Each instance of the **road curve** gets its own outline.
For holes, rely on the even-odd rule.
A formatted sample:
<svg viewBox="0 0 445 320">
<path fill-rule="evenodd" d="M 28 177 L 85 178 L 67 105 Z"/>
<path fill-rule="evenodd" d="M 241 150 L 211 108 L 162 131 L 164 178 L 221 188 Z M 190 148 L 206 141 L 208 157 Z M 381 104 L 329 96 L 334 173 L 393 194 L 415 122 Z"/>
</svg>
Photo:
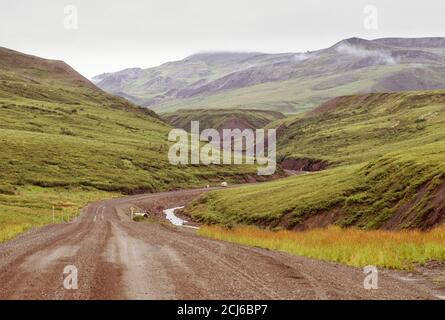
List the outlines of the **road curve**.
<svg viewBox="0 0 445 320">
<path fill-rule="evenodd" d="M 88 205 L 74 222 L 48 226 L 30 231 L 0 246 L 0 299 L 7 299 L 426 299 L 433 298 L 429 292 L 382 273 L 379 278 L 379 289 L 370 291 L 363 288 L 364 275 L 362 270 L 336 264 L 255 248 L 251 248 L 204 238 L 195 235 L 193 230 L 160 223 L 132 222 L 127 213 L 129 207 L 149 208 L 158 212 L 163 209 L 183 205 L 205 190 L 184 190 L 180 191 L 133 196 L 102 201 Z M 78 289 L 72 290 L 64 289 L 64 268 L 70 265 L 78 269 Z"/>
</svg>

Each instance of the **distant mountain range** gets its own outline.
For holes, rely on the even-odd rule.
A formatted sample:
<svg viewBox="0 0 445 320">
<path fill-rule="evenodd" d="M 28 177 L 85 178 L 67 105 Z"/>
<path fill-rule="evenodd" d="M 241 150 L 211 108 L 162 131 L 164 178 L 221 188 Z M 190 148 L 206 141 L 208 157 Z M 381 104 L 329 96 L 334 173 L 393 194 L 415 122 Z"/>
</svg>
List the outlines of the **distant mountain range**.
<svg viewBox="0 0 445 320">
<path fill-rule="evenodd" d="M 221 52 L 195 54 L 179 61 L 169 62 L 157 67 L 145 69 L 137 68 L 126 69 L 118 72 L 101 74 L 92 79 L 94 83 L 105 91 L 122 96 L 136 103 L 162 113 L 183 109 L 216 109 L 226 108 L 276 110 L 285 113 L 293 113 L 310 109 L 335 96 L 361 93 L 440 89 L 445 88 L 445 38 L 389 38 L 370 40 L 352 38 L 342 41 L 329 48 L 311 52 L 274 54 Z"/>
</svg>

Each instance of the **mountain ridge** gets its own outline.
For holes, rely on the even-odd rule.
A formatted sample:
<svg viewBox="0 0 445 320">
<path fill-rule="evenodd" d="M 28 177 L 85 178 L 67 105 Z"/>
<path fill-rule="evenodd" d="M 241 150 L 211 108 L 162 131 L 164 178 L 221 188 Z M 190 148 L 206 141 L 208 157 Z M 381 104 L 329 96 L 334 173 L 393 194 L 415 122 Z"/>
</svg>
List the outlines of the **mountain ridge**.
<svg viewBox="0 0 445 320">
<path fill-rule="evenodd" d="M 170 112 L 180 109 L 224 108 L 233 109 L 257 109 L 274 110 L 286 113 L 294 113 L 310 109 L 338 95 L 358 94 L 372 92 L 388 92 L 406 90 L 432 90 L 445 88 L 445 38 L 383 38 L 372 40 L 357 38 L 350 38 L 338 42 L 325 49 L 296 53 L 218 52 L 205 52 L 192 55 L 181 60 L 165 63 L 160 66 L 146 69 L 132 68 L 92 78 L 96 84 L 104 90 L 120 95 L 125 94 L 129 99 L 160 112 Z"/>
<path fill-rule="evenodd" d="M 79 85 L 86 86 L 93 89 L 99 89 L 89 80 L 80 74 L 65 62 L 60 60 L 45 59 L 37 56 L 23 53 L 4 47 L 0 47 L 0 66 L 3 72 L 14 71 L 16 75 L 18 74 L 24 77 L 33 78 L 34 81 L 43 81 L 46 79 L 40 74 L 37 75 L 37 72 L 44 72 L 48 74 L 55 73 L 52 75 L 59 75 L 61 76 L 57 79 L 63 82 L 72 81 Z"/>
</svg>

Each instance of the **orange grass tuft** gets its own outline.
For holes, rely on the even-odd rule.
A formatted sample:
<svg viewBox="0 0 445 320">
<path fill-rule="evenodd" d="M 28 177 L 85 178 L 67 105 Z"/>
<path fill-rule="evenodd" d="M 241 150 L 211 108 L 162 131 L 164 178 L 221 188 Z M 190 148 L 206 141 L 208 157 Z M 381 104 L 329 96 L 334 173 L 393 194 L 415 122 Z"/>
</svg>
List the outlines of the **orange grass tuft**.
<svg viewBox="0 0 445 320">
<path fill-rule="evenodd" d="M 445 260 L 445 225 L 427 232 L 410 230 L 404 231 L 385 231 L 381 230 L 367 231 L 352 228 L 344 229 L 334 226 L 324 229 L 315 229 L 301 232 L 287 231 L 273 231 L 250 227 L 237 227 L 230 229 L 218 226 L 205 226 L 198 231 L 200 235 L 221 240 L 252 246 L 256 246 L 322 260 L 332 261 L 358 267 L 369 265 L 398 269 L 411 269 L 417 264 L 422 264 L 434 260 Z"/>
</svg>

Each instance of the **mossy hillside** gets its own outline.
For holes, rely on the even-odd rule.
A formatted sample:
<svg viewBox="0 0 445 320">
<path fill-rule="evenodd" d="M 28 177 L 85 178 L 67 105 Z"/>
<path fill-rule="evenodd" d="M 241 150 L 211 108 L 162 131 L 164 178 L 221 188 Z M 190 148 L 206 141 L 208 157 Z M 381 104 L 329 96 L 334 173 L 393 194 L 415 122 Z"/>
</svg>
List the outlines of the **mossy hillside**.
<svg viewBox="0 0 445 320">
<path fill-rule="evenodd" d="M 253 224 L 271 227 L 295 228 L 309 218 L 335 209 L 342 213 L 333 222 L 343 226 L 357 226 L 365 229 L 390 228 L 428 228 L 442 220 L 429 221 L 432 213 L 443 211 L 437 192 L 444 182 L 445 172 L 445 107 L 443 91 L 387 94 L 378 94 L 341 98 L 303 117 L 299 117 L 284 130 L 284 135 L 279 138 L 279 153 L 281 157 L 304 157 L 328 160 L 331 168 L 324 171 L 291 177 L 283 180 L 234 189 L 211 192 L 189 206 L 187 210 L 194 217 L 208 223 L 235 224 Z M 400 215 L 395 225 L 391 225 L 390 218 Z M 418 193 L 425 186 L 425 192 Z"/>
<path fill-rule="evenodd" d="M 110 197 L 118 193 L 150 192 L 218 184 L 222 181 L 241 182 L 256 174 L 256 166 L 174 166 L 168 160 L 168 151 L 171 143 L 166 140 L 171 127 L 165 123 L 153 112 L 130 103 L 124 99 L 105 93 L 62 62 L 43 59 L 0 48 L 0 208 L 2 239 L 6 239 L 31 226 L 52 222 L 52 203 L 74 202 L 80 208 L 93 199 Z M 27 192 L 31 188 L 41 188 L 39 194 L 51 199 L 37 208 L 38 198 L 35 192 Z M 76 201 L 70 200 L 74 196 Z"/>
</svg>

